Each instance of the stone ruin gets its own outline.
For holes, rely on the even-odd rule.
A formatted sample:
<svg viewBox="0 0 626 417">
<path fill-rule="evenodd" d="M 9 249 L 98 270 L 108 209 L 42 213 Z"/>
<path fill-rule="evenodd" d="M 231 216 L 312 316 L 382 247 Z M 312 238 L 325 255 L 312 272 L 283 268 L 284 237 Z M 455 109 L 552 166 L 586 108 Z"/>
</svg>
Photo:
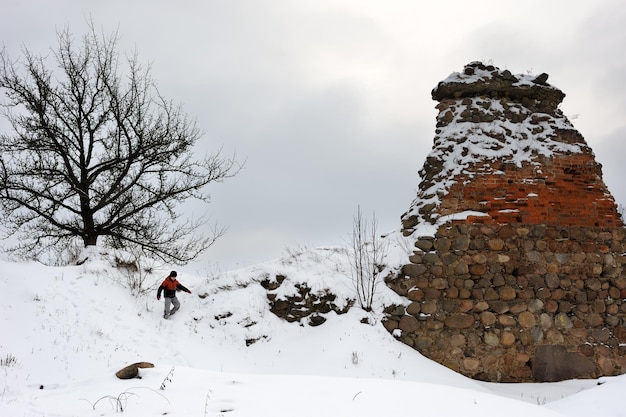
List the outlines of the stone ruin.
<svg viewBox="0 0 626 417">
<path fill-rule="evenodd" d="M 402 218 L 403 234 L 416 243 L 412 255 L 398 274 L 385 279 L 388 286 L 407 299 L 407 305 L 388 307 L 385 325 L 392 334 L 427 357 L 474 379 L 496 382 L 535 382 L 617 375 L 626 372 L 626 254 L 626 231 L 614 200 L 603 181 L 601 168 L 584 139 L 558 108 L 565 94 L 547 82 L 548 75 L 518 75 L 478 62 L 469 63 L 461 73 L 453 73 L 433 90 L 432 96 L 437 102 L 438 114 L 433 148 L 420 172 L 421 179 L 417 196 Z"/>
</svg>

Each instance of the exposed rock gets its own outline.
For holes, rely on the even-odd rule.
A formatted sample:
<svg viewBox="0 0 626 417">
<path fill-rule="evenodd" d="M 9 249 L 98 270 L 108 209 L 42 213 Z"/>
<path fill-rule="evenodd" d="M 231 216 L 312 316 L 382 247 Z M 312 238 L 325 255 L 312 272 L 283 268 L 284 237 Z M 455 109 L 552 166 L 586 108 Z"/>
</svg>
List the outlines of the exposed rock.
<svg viewBox="0 0 626 417">
<path fill-rule="evenodd" d="M 115 375 L 120 379 L 126 379 L 139 378 L 139 368 L 154 368 L 153 364 L 149 362 L 138 362 L 127 366 L 117 371 Z"/>
</svg>

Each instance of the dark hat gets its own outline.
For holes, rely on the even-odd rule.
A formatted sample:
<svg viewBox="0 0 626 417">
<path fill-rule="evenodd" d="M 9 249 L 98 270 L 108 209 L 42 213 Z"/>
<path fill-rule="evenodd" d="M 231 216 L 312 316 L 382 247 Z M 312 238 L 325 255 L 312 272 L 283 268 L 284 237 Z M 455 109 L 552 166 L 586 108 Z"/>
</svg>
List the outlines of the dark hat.
<svg viewBox="0 0 626 417">
<path fill-rule="evenodd" d="M 177 276 L 177 272 L 175 271 L 171 271 L 169 275 L 171 277 L 175 277 Z"/>
</svg>

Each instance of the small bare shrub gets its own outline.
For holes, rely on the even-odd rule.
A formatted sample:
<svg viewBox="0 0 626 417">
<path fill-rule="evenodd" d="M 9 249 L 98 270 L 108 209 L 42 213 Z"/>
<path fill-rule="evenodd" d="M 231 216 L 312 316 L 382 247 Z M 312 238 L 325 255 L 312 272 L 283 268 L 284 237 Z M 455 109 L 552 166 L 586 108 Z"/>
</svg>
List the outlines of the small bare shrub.
<svg viewBox="0 0 626 417">
<path fill-rule="evenodd" d="M 164 379 L 161 384 L 160 388 L 161 390 L 165 390 L 167 383 L 172 381 L 173 375 L 175 369 L 173 365 L 169 372 Z"/>
<path fill-rule="evenodd" d="M 14 355 L 10 354 L 7 354 L 5 358 L 0 358 L 0 366 L 6 367 L 10 367 L 16 365 L 17 361 Z"/>
<path fill-rule="evenodd" d="M 352 278 L 357 294 L 357 299 L 361 308 L 367 311 L 371 311 L 373 302 L 381 272 L 383 268 L 382 264 L 386 251 L 386 246 L 382 239 L 378 236 L 377 227 L 377 221 L 374 213 L 370 221 L 363 218 L 360 207 L 358 207 L 357 212 L 353 219 L 353 228 L 351 236 L 351 256 Z"/>
</svg>

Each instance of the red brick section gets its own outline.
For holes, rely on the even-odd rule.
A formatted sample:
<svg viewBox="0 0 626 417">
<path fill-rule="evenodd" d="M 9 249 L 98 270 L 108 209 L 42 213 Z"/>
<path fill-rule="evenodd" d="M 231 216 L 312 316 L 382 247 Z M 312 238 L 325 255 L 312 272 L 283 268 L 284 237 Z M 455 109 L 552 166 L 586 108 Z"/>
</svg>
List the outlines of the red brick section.
<svg viewBox="0 0 626 417">
<path fill-rule="evenodd" d="M 511 163 L 500 167 L 494 166 L 504 174 L 475 174 L 472 178 L 458 177 L 446 196 L 442 198 L 438 213 L 445 215 L 470 210 L 484 212 L 489 216 L 469 216 L 466 221 L 470 223 L 490 223 L 507 224 L 511 223 L 550 224 L 565 226 L 616 227 L 623 225 L 614 200 L 601 178 L 600 168 L 590 152 L 570 155 L 555 155 L 549 158 L 542 158 L 541 165 L 525 164 L 521 169 Z"/>
</svg>

